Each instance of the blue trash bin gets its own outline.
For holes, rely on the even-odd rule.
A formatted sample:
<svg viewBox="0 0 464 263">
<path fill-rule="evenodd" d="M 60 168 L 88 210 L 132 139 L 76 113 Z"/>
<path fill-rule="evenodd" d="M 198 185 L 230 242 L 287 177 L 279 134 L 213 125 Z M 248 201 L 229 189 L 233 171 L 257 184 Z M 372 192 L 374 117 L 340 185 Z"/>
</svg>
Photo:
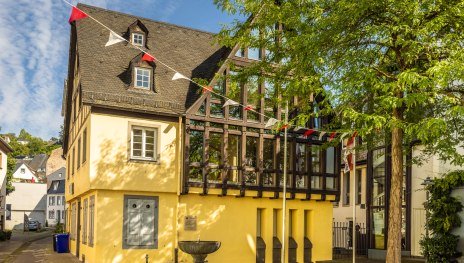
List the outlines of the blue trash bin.
<svg viewBox="0 0 464 263">
<path fill-rule="evenodd" d="M 68 253 L 69 251 L 69 234 L 57 234 L 56 237 L 56 249 L 57 253 Z"/>
</svg>

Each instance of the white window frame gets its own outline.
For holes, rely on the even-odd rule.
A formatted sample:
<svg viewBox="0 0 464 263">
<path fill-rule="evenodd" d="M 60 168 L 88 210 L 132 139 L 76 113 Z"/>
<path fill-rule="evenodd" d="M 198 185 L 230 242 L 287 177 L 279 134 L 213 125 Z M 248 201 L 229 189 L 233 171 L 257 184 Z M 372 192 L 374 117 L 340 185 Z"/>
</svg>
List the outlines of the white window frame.
<svg viewBox="0 0 464 263">
<path fill-rule="evenodd" d="M 151 86 L 152 79 L 151 74 L 151 69 L 142 67 L 135 67 L 134 74 L 134 87 L 143 89 L 150 90 L 152 85 Z M 142 86 L 137 85 L 137 78 L 139 70 L 140 72 L 144 71 L 148 72 L 148 87 L 143 86 L 144 81 L 142 79 Z"/>
<path fill-rule="evenodd" d="M 62 200 L 60 196 L 57 196 L 56 200 L 56 204 L 58 205 L 62 205 Z"/>
<path fill-rule="evenodd" d="M 155 163 L 158 159 L 158 128 L 151 127 L 131 126 L 130 153 L 131 159 L 138 160 L 155 161 Z M 134 140 L 134 130 L 142 130 L 142 147 L 141 152 L 142 150 L 141 156 L 134 156 L 134 146 L 133 148 Z M 153 131 L 154 133 L 153 153 L 153 157 L 146 157 L 146 132 L 149 131 Z"/>
<path fill-rule="evenodd" d="M 55 210 L 49 210 L 48 218 L 51 219 L 55 219 Z"/>
<path fill-rule="evenodd" d="M 140 33 L 132 33 L 132 37 L 131 39 L 133 44 L 139 46 L 143 46 L 144 44 L 145 39 L 143 38 L 145 37 L 144 34 Z M 141 37 L 141 42 L 142 43 L 137 42 L 140 40 L 139 37 Z"/>
</svg>

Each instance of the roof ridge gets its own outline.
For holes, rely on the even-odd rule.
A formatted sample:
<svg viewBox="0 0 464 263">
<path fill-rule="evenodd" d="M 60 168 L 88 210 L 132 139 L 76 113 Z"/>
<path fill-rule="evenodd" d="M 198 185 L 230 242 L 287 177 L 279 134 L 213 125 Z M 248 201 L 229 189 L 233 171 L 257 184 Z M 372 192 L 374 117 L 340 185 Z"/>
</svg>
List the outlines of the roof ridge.
<svg viewBox="0 0 464 263">
<path fill-rule="evenodd" d="M 146 20 L 148 21 L 166 25 L 180 28 L 198 32 L 211 35 L 214 36 L 218 34 L 216 33 L 189 27 L 166 22 L 152 19 L 143 17 L 121 12 L 103 8 L 82 3 L 78 3 L 77 6 L 82 6 L 98 10 L 125 16 L 129 17 L 133 17 L 133 18 Z"/>
</svg>

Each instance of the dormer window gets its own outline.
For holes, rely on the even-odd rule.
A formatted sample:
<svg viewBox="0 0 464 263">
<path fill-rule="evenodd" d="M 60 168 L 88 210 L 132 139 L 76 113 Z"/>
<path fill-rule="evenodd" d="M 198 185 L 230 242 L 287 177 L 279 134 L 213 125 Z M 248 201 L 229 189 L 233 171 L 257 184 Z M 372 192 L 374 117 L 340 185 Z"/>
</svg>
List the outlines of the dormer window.
<svg viewBox="0 0 464 263">
<path fill-rule="evenodd" d="M 143 46 L 144 44 L 144 34 L 140 33 L 132 33 L 132 43 L 135 45 L 139 46 Z"/>
<path fill-rule="evenodd" d="M 151 69 L 139 67 L 135 67 L 135 87 L 149 90 L 151 86 Z"/>
</svg>

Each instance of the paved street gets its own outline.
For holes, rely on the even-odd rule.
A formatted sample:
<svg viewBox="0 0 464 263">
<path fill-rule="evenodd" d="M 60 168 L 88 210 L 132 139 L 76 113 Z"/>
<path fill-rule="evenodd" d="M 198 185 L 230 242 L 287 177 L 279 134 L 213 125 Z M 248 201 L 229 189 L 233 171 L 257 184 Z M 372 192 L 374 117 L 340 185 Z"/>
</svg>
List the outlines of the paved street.
<svg viewBox="0 0 464 263">
<path fill-rule="evenodd" d="M 37 233 L 33 232 L 17 233 L 16 238 L 12 238 L 9 242 L 2 242 L 0 245 L 0 262 L 5 263 L 27 263 L 50 262 L 54 263 L 69 262 L 79 262 L 77 258 L 68 253 L 60 254 L 53 251 L 52 241 L 52 237 L 50 232 Z"/>
</svg>

